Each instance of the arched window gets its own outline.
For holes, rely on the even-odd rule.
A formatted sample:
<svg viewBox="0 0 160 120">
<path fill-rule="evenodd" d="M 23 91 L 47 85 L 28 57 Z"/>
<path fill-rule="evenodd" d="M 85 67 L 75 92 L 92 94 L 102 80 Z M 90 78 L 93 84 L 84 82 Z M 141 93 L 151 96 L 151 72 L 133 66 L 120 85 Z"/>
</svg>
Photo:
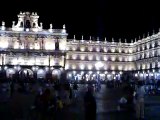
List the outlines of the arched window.
<svg viewBox="0 0 160 120">
<path fill-rule="evenodd" d="M 57 37 L 55 44 L 55 50 L 59 50 L 59 41 Z"/>
<path fill-rule="evenodd" d="M 23 27 L 23 22 L 21 22 L 20 25 L 20 27 Z"/>
<path fill-rule="evenodd" d="M 31 25 L 29 20 L 26 20 L 25 27 L 26 28 L 31 28 Z"/>
<path fill-rule="evenodd" d="M 33 22 L 33 28 L 37 27 L 36 26 L 35 22 L 34 24 Z"/>
</svg>

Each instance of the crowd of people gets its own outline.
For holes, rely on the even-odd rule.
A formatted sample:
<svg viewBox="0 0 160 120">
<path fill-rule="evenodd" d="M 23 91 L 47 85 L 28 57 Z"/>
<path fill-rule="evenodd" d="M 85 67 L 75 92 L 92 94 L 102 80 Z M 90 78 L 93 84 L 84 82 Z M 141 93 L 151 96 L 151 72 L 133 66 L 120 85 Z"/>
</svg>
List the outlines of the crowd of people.
<svg viewBox="0 0 160 120">
<path fill-rule="evenodd" d="M 78 91 L 79 87 L 77 83 L 72 84 L 68 83 L 62 83 L 64 84 L 58 83 L 38 83 L 40 82 L 34 83 L 19 83 L 11 82 L 9 83 L 5 83 L 5 88 L 7 92 L 8 96 L 8 101 L 10 101 L 11 112 L 12 114 L 12 118 L 16 120 L 20 120 L 24 117 L 26 113 L 24 113 L 26 109 L 29 111 L 28 115 L 33 118 L 37 120 L 50 120 L 50 118 L 54 119 L 55 120 L 61 120 L 66 119 L 68 118 L 64 118 L 66 110 L 72 103 L 78 96 Z M 90 112 L 94 109 L 94 113 L 96 116 L 96 104 L 95 99 L 93 93 L 96 89 L 100 89 L 100 85 L 96 85 L 97 87 L 90 85 L 88 85 L 88 87 L 84 96 L 84 105 L 85 111 L 85 115 L 87 119 L 92 116 L 93 119 L 93 113 Z M 34 95 L 31 105 L 24 108 L 23 104 L 27 104 L 23 101 L 26 101 L 27 97 L 29 97 Z M 1 85 L 0 83 L 0 88 L 4 89 L 3 88 L 4 83 L 2 83 Z M 1 95 L 1 90 L 0 93 Z"/>
<path fill-rule="evenodd" d="M 134 85 L 134 87 L 129 84 L 127 84 L 123 86 L 123 90 L 124 94 L 123 95 L 120 99 L 119 101 L 118 110 L 127 110 L 131 112 L 135 112 L 137 114 L 135 115 L 137 120 L 143 120 L 144 118 L 144 102 L 145 98 L 144 100 L 146 94 L 145 85 L 144 87 L 143 81 L 138 81 L 137 84 Z"/>
<path fill-rule="evenodd" d="M 38 120 L 49 120 L 48 116 L 54 118 L 54 120 L 65 119 L 63 115 L 64 114 L 64 110 L 71 105 L 74 100 L 79 97 L 78 95 L 79 87 L 77 83 L 76 82 L 72 84 L 68 83 L 62 83 L 64 84 L 58 83 L 39 83 L 41 82 L 33 83 L 17 83 L 11 82 L 9 83 L 8 84 L 8 98 L 12 100 L 11 105 L 12 108 L 13 106 L 13 110 L 12 112 L 13 118 L 19 118 L 19 119 L 24 115 L 23 110 L 21 106 L 23 105 L 20 105 L 25 103 L 21 102 L 25 99 L 24 94 L 27 95 L 31 94 L 35 96 L 32 104 L 29 109 L 34 113 L 32 117 Z M 146 94 L 146 90 L 143 81 L 137 81 L 137 83 L 133 85 L 129 83 L 112 83 L 113 87 L 110 87 L 111 83 L 107 82 L 105 87 L 112 88 L 122 88 L 123 92 L 123 94 L 119 100 L 118 110 L 121 110 L 126 109 L 132 112 L 136 112 L 136 118 L 139 119 L 144 119 L 144 98 Z M 101 83 L 98 83 L 94 84 L 88 84 L 87 87 L 86 91 L 83 97 L 85 118 L 87 120 L 91 119 L 94 120 L 96 119 L 96 113 L 97 107 L 96 100 L 94 94 L 95 92 L 99 92 L 101 89 Z M 2 88 L 2 84 L 0 84 L 0 88 Z"/>
</svg>

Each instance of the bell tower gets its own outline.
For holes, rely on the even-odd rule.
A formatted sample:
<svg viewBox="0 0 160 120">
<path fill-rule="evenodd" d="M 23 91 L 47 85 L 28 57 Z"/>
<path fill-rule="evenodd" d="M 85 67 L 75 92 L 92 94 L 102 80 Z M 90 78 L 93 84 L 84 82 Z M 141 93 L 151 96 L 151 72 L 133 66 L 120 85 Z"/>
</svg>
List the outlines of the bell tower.
<svg viewBox="0 0 160 120">
<path fill-rule="evenodd" d="M 32 28 L 31 23 L 32 22 L 30 17 L 30 13 L 28 12 L 25 13 L 24 22 L 24 28 L 30 28 L 28 29 Z"/>
<path fill-rule="evenodd" d="M 32 14 L 29 12 L 22 12 L 24 13 L 20 12 L 18 15 L 18 22 L 15 26 L 15 22 L 13 22 L 12 29 L 12 30 L 17 31 L 36 31 L 34 32 L 39 31 L 43 30 L 42 29 L 42 24 L 39 28 L 38 21 L 39 17 L 36 12 L 34 13 L 33 11 Z"/>
</svg>

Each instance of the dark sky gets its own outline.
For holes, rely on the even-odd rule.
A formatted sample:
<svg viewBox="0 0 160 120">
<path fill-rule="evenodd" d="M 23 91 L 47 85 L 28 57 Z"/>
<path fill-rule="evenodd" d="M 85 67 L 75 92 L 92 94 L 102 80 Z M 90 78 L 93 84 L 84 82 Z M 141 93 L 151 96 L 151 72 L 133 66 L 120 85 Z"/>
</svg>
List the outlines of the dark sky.
<svg viewBox="0 0 160 120">
<path fill-rule="evenodd" d="M 131 39 L 138 38 L 138 36 L 143 36 L 144 33 L 146 36 L 149 31 L 151 35 L 154 29 L 156 33 L 160 26 L 160 20 L 159 15 L 160 17 L 159 3 L 153 0 L 148 1 L 144 0 L 126 0 L 128 1 L 120 0 L 46 0 L 42 1 L 38 0 L 5 0 L 2 6 L 5 8 L 0 7 L 0 21 L 4 20 L 6 22 L 7 26 L 11 25 L 13 20 L 17 21 L 17 14 L 21 11 L 31 11 L 39 13 L 40 19 L 38 19 L 42 22 L 45 28 L 48 28 L 50 23 L 53 23 L 53 28 L 62 28 L 62 24 L 66 24 L 66 28 L 69 34 L 68 38 L 73 38 L 74 33 L 80 40 L 82 34 L 84 35 L 84 39 L 89 39 L 90 34 L 95 38 L 99 35 L 100 39 L 105 37 L 109 40 L 113 37 L 116 39 L 120 38 L 124 39 L 127 38 L 129 42 Z M 7 7 L 9 3 L 12 7 Z"/>
</svg>

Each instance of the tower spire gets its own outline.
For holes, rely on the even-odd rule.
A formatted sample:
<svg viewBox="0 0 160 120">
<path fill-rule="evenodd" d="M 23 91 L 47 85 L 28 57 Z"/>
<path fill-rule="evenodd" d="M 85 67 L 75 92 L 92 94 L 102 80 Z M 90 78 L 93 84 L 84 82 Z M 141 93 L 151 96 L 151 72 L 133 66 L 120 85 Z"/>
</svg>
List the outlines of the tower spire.
<svg viewBox="0 0 160 120">
<path fill-rule="evenodd" d="M 74 42 L 76 39 L 74 34 L 73 39 Z"/>
<path fill-rule="evenodd" d="M 135 42 L 137 42 L 136 38 L 135 37 Z"/>
<path fill-rule="evenodd" d="M 97 37 L 97 42 L 99 42 L 99 37 Z"/>
<path fill-rule="evenodd" d="M 155 30 L 153 28 L 153 36 L 155 34 Z"/>
<path fill-rule="evenodd" d="M 139 37 L 139 41 L 141 39 L 140 35 Z"/>
<path fill-rule="evenodd" d="M 145 38 L 145 34 L 143 34 L 143 38 Z"/>
<path fill-rule="evenodd" d="M 125 43 L 127 43 L 126 37 L 125 39 Z"/>
<path fill-rule="evenodd" d="M 54 28 L 53 27 L 52 23 L 51 25 L 50 23 L 50 29 Z"/>
<path fill-rule="evenodd" d="M 49 32 L 52 32 L 53 25 L 51 23 L 50 26 Z"/>
<path fill-rule="evenodd" d="M 133 39 L 131 39 L 131 43 L 133 43 Z"/>
<path fill-rule="evenodd" d="M 1 29 L 4 30 L 5 30 L 5 23 L 6 22 L 2 21 L 2 25 Z"/>
<path fill-rule="evenodd" d="M 106 43 L 107 41 L 105 36 L 105 39 L 104 39 Z"/>
<path fill-rule="evenodd" d="M 112 38 L 112 43 L 114 43 L 114 38 Z"/>
<path fill-rule="evenodd" d="M 90 38 L 89 42 L 91 43 L 92 39 L 91 35 Z"/>
<path fill-rule="evenodd" d="M 66 29 L 65 23 L 63 26 L 63 29 Z"/>
</svg>

